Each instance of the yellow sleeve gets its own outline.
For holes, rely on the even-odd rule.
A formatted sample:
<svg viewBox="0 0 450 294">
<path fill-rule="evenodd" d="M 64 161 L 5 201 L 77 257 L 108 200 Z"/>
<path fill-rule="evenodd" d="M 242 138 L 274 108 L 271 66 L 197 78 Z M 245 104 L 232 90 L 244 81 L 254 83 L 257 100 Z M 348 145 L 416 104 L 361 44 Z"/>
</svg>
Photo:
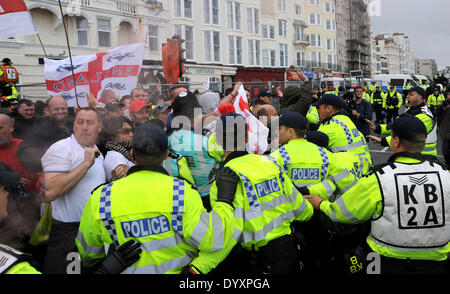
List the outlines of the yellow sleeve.
<svg viewBox="0 0 450 294">
<path fill-rule="evenodd" d="M 40 274 L 42 273 L 38 271 L 27 262 L 22 262 L 18 264 L 9 269 L 6 273 L 7 274 Z"/>
</svg>

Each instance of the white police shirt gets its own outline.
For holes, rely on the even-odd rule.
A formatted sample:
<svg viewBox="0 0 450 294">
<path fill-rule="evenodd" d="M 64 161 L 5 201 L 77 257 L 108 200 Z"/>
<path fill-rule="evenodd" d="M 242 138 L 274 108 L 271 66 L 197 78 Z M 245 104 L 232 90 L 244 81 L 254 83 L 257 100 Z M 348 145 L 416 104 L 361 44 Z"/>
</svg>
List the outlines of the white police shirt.
<svg viewBox="0 0 450 294">
<path fill-rule="evenodd" d="M 85 205 L 90 196 L 93 189 L 106 182 L 105 172 L 103 165 L 104 159 L 102 155 L 96 158 L 94 163 L 78 183 L 72 189 L 56 199 L 52 203 L 52 216 L 55 220 L 63 222 L 80 222 Z M 69 173 L 79 166 L 84 160 L 84 154 L 87 147 L 80 145 L 77 141 L 73 134 L 71 137 L 59 141 L 50 146 L 50 147 L 44 155 L 41 160 L 44 173 L 56 172 L 59 173 Z"/>
</svg>

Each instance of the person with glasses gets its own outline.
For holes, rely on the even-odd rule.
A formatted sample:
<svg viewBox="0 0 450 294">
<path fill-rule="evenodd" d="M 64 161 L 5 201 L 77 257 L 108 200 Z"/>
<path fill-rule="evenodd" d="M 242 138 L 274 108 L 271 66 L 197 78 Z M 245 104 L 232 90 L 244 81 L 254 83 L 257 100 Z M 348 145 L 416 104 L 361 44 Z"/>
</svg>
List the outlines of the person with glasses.
<svg viewBox="0 0 450 294">
<path fill-rule="evenodd" d="M 105 143 L 106 157 L 105 155 L 104 166 L 107 183 L 108 182 L 124 177 L 127 173 L 129 168 L 135 165 L 131 155 L 131 143 L 133 136 L 133 131 L 132 122 L 128 119 L 122 116 L 117 117 L 113 117 L 105 121 L 102 133 L 102 138 Z"/>
</svg>

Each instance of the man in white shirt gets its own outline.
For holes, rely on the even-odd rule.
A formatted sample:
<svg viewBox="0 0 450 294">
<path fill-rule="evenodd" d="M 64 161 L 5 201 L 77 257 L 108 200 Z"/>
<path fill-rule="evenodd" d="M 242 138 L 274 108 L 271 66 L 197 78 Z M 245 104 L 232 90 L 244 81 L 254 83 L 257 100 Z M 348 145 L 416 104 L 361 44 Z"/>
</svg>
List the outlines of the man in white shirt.
<svg viewBox="0 0 450 294">
<path fill-rule="evenodd" d="M 95 145 L 102 126 L 96 111 L 89 108 L 83 108 L 76 115 L 73 128 L 73 135 L 68 138 L 58 141 L 51 146 L 44 155 L 41 160 L 44 173 L 45 201 L 52 201 L 52 215 L 53 219 L 43 272 L 53 274 L 65 274 L 68 263 L 67 256 L 70 252 L 75 252 L 74 240 L 78 231 L 78 226 L 86 203 L 90 196 L 93 189 L 105 182 L 105 174 L 103 166 L 103 157 Z"/>
</svg>

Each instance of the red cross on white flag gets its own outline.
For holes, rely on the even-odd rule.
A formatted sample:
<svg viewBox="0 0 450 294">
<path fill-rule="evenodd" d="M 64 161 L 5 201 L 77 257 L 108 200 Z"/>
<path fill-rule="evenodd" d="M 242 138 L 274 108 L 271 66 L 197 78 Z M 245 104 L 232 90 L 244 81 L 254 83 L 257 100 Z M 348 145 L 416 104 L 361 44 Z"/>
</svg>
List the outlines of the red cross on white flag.
<svg viewBox="0 0 450 294">
<path fill-rule="evenodd" d="M 75 80 L 73 77 L 70 59 L 58 60 L 45 59 L 45 77 L 48 91 L 51 96 L 61 96 L 65 98 L 69 107 L 77 106 L 75 94 L 75 84 L 77 92 L 79 105 L 82 107 L 88 106 L 86 98 L 86 94 L 91 93 L 98 101 L 104 89 L 112 89 L 118 98 L 130 94 L 131 90 L 137 86 L 138 75 L 141 70 L 145 47 L 145 43 L 138 43 L 119 47 L 107 52 L 81 56 L 72 57 Z"/>
<path fill-rule="evenodd" d="M 268 137 L 269 129 L 251 113 L 249 108 L 247 96 L 245 90 L 243 86 L 241 86 L 238 91 L 237 97 L 234 103 L 235 113 L 242 115 L 245 119 L 248 126 L 248 139 L 247 152 L 255 154 L 263 154 L 268 148 Z"/>
<path fill-rule="evenodd" d="M 31 15 L 28 10 L 23 0 L 0 0 L 0 40 L 14 37 L 24 35 L 32 35 L 38 33 L 33 23 Z"/>
</svg>

